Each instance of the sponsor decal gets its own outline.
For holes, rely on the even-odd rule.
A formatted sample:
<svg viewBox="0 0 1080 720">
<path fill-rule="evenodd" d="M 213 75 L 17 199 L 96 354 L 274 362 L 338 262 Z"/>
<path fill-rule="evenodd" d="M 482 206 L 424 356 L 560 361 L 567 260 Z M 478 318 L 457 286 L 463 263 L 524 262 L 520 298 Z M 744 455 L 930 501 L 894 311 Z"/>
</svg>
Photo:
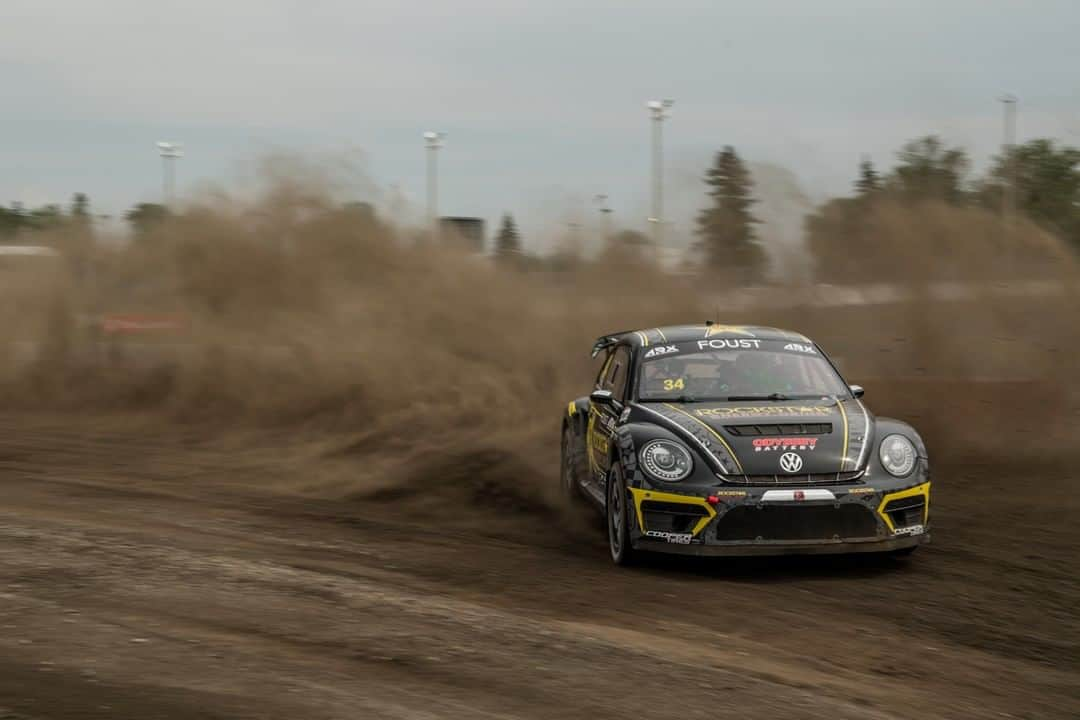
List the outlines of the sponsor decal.
<svg viewBox="0 0 1080 720">
<path fill-rule="evenodd" d="M 649 538 L 663 540 L 669 543 L 674 544 L 687 545 L 691 543 L 693 536 L 689 533 L 681 533 L 654 531 L 646 531 L 645 536 Z"/>
<path fill-rule="evenodd" d="M 816 448 L 817 438 L 809 437 L 782 437 L 780 438 L 756 438 L 751 442 L 755 452 L 767 452 L 781 450 L 790 450 L 797 449 L 803 451 L 811 451 Z"/>
<path fill-rule="evenodd" d="M 817 354 L 813 347 L 814 346 L 804 344 L 794 343 L 789 343 L 784 346 L 784 350 L 804 353 L 813 354 Z"/>
<path fill-rule="evenodd" d="M 805 501 L 805 490 L 793 490 L 793 501 Z"/>
<path fill-rule="evenodd" d="M 747 493 L 744 491 L 719 490 L 709 494 L 705 500 L 711 505 L 717 505 L 723 502 L 735 502 L 746 497 Z"/>
<path fill-rule="evenodd" d="M 678 347 L 674 345 L 667 345 L 663 346 L 658 346 L 654 347 L 645 353 L 644 358 L 647 359 L 655 357 L 679 352 Z"/>
<path fill-rule="evenodd" d="M 593 451 L 587 454 L 589 462 L 591 468 L 596 469 L 597 459 L 598 452 L 601 457 L 609 452 L 609 440 L 608 436 L 612 432 L 615 420 L 591 406 L 586 433 L 587 445 Z"/>
<path fill-rule="evenodd" d="M 781 469 L 788 473 L 795 473 L 800 471 L 803 466 L 803 460 L 797 453 L 791 452 L 787 452 L 780 456 L 779 464 Z"/>
<path fill-rule="evenodd" d="M 590 410 L 590 432 L 592 429 L 593 424 L 599 425 L 600 429 L 609 433 L 613 431 L 616 423 L 615 419 L 593 407 Z"/>
<path fill-rule="evenodd" d="M 829 416 L 832 412 L 832 408 L 824 406 L 770 406 L 732 407 L 702 408 L 693 410 L 694 414 L 700 417 L 715 417 L 726 418 L 794 415 L 805 416 L 809 415 L 816 416 Z"/>
<path fill-rule="evenodd" d="M 876 492 L 875 488 L 865 487 L 860 487 L 858 488 L 853 488 L 848 490 L 848 495 L 861 495 L 872 494 Z"/>
<path fill-rule="evenodd" d="M 716 350 L 733 349 L 759 349 L 761 341 L 756 339 L 712 339 L 698 341 L 698 345 L 699 349 L 712 349 Z"/>
<path fill-rule="evenodd" d="M 909 527 L 896 528 L 893 534 L 902 536 L 909 535 L 916 535 L 924 533 L 924 526 L 920 524 L 919 525 L 907 526 Z"/>
</svg>

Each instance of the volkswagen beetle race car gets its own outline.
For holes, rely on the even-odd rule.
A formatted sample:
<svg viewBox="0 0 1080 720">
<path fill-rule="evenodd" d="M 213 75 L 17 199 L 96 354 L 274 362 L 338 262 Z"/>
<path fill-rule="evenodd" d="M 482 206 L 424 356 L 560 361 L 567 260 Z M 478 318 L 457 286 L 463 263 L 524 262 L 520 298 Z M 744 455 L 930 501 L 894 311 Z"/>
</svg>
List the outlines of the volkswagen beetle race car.
<svg viewBox="0 0 1080 720">
<path fill-rule="evenodd" d="M 930 470 L 925 445 L 912 427 L 900 421 L 871 415 L 862 402 L 863 388 L 846 383 L 822 349 L 803 335 L 774 328 L 703 324 L 614 333 L 597 339 L 592 352 L 604 357 L 591 395 L 569 402 L 563 422 L 561 480 L 566 493 L 591 502 L 605 515 L 611 554 L 616 564 L 629 564 L 641 550 L 703 555 L 883 552 L 906 554 L 929 540 Z"/>
</svg>

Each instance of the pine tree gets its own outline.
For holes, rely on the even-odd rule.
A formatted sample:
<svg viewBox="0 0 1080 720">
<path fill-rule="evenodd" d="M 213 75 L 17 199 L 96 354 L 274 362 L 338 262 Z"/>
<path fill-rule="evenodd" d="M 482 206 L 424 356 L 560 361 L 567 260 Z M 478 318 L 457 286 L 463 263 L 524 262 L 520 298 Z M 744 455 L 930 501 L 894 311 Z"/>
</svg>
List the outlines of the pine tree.
<svg viewBox="0 0 1080 720">
<path fill-rule="evenodd" d="M 854 183 L 857 195 L 860 197 L 866 197 L 881 189 L 881 177 L 874 167 L 873 163 L 868 159 L 863 159 L 859 165 L 859 177 Z"/>
<path fill-rule="evenodd" d="M 510 213 L 506 213 L 503 217 L 500 229 L 495 239 L 495 250 L 496 260 L 502 262 L 513 262 L 520 258 L 522 249 L 520 235 L 514 219 Z"/>
<path fill-rule="evenodd" d="M 732 146 L 727 146 L 717 153 L 713 165 L 707 173 L 705 179 L 712 204 L 700 213 L 697 219 L 699 240 L 697 247 L 702 250 L 706 266 L 711 269 L 737 269 L 746 279 L 757 280 L 763 277 L 767 264 L 767 257 L 758 240 L 753 226 L 761 222 L 750 211 L 756 200 L 752 197 L 754 180 Z"/>
</svg>

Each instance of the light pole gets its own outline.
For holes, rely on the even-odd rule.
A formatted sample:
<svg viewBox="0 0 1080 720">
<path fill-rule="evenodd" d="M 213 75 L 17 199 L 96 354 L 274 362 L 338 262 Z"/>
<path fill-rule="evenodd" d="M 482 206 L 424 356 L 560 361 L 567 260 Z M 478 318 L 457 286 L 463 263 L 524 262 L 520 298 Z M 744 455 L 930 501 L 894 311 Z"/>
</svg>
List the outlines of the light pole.
<svg viewBox="0 0 1080 720">
<path fill-rule="evenodd" d="M 437 233 L 438 227 L 438 194 L 437 171 L 437 152 L 444 145 L 445 133 L 428 131 L 423 134 L 427 151 L 427 207 L 428 221 L 433 235 Z"/>
<path fill-rule="evenodd" d="M 602 239 L 605 243 L 611 238 L 611 215 L 613 211 L 608 203 L 609 196 L 605 194 L 598 194 L 594 196 L 594 203 L 596 204 L 601 215 L 601 229 Z"/>
<path fill-rule="evenodd" d="M 668 112 L 673 105 L 674 101 L 669 99 L 648 101 L 647 105 L 652 119 L 652 209 L 649 221 L 652 225 L 654 244 L 658 247 L 662 245 L 664 233 L 663 182 L 662 122 L 669 116 Z"/>
<path fill-rule="evenodd" d="M 1005 219 L 1010 222 L 1014 219 L 1016 200 L 1016 185 L 1017 181 L 1015 147 L 1017 98 L 1011 94 L 1007 94 L 999 98 L 1003 105 L 1003 157 L 1005 161 L 1006 179 L 1002 197 L 1002 213 Z"/>
<path fill-rule="evenodd" d="M 175 185 L 175 163 L 176 159 L 183 157 L 183 146 L 179 143 L 161 141 L 156 144 L 162 160 L 163 184 L 163 203 L 165 207 L 171 207 L 174 201 Z"/>
</svg>

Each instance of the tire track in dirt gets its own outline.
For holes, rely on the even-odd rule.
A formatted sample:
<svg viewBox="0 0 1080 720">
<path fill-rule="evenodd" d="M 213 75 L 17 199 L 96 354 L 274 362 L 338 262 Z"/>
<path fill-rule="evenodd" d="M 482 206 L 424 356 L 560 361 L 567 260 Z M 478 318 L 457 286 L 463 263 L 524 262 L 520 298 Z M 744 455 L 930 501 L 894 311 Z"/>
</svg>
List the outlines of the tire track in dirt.
<svg viewBox="0 0 1080 720">
<path fill-rule="evenodd" d="M 418 518 L 415 498 L 404 506 L 281 495 L 228 477 L 259 456 L 259 440 L 238 454 L 211 442 L 195 449 L 169 438 L 126 444 L 124 432 L 105 432 L 59 455 L 44 452 L 15 472 L 0 460 L 4 502 L 0 509 L 0 663 L 14 679 L 0 684 L 0 706 L 25 717 L 70 717 L 71 707 L 49 702 L 56 686 L 89 708 L 110 705 L 114 717 L 190 717 L 196 707 L 206 716 L 401 717 L 713 717 L 724 708 L 738 707 L 746 717 L 852 718 L 1073 716 L 1080 705 L 1076 679 L 1069 667 L 971 647 L 935 630 L 939 621 L 918 623 L 903 618 L 946 617 L 955 606 L 945 593 L 967 587 L 950 585 L 951 558 L 938 547 L 908 566 L 856 562 L 749 564 L 654 563 L 629 574 L 608 566 L 601 538 L 582 533 L 563 540 L 551 518 L 519 517 L 525 531 L 493 535 L 437 524 L 442 512 L 459 509 L 434 507 Z M 71 430 L 50 433 L 44 423 L 10 444 L 0 432 L 0 453 L 63 444 Z M 129 458 L 130 466 L 119 476 L 98 466 L 114 452 Z M 963 583 L 983 582 L 988 567 L 966 558 Z M 185 475 L 186 457 L 210 466 L 207 475 Z M 1066 617 L 1060 653 L 1069 653 Z M 143 476 L 142 464 L 159 470 Z"/>
</svg>

